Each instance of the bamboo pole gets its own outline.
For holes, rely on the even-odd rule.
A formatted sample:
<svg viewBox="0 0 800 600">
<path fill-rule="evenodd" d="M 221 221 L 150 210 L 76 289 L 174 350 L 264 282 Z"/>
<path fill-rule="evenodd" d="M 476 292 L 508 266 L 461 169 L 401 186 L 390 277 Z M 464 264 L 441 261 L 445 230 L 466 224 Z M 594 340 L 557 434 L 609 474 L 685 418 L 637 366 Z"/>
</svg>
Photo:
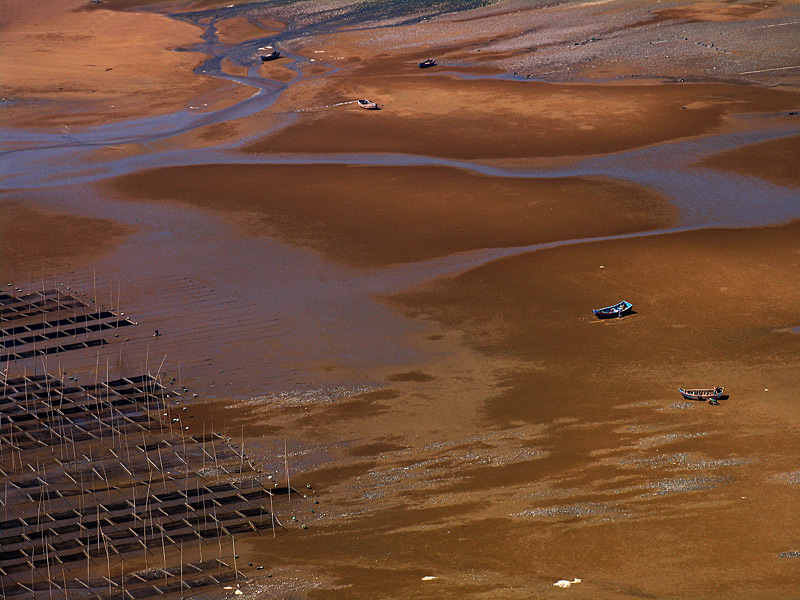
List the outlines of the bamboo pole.
<svg viewBox="0 0 800 600">
<path fill-rule="evenodd" d="M 270 504 L 270 512 L 273 537 L 274 538 L 276 537 L 275 524 L 275 517 L 273 507 L 273 495 L 271 491 L 269 492 Z"/>
<path fill-rule="evenodd" d="M 47 569 L 47 574 L 49 594 L 49 599 L 52 600 L 53 596 L 53 585 L 51 575 L 50 561 L 49 548 L 49 543 L 44 538 L 43 542 L 45 547 L 45 557 Z"/>
<path fill-rule="evenodd" d="M 183 577 L 183 542 L 180 545 L 180 563 L 179 567 L 180 571 L 180 596 L 181 600 L 185 599 L 184 598 Z"/>
<path fill-rule="evenodd" d="M 291 505 L 291 488 L 290 483 L 288 461 L 287 444 L 286 437 L 284 437 L 284 452 L 285 472 L 287 484 L 288 504 Z"/>
</svg>

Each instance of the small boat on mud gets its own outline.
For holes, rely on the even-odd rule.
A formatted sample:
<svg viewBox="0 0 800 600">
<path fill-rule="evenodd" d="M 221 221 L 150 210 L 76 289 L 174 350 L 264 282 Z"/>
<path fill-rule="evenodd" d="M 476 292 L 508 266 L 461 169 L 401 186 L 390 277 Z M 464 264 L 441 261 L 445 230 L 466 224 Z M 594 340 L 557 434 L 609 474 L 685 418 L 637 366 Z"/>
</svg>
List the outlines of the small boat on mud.
<svg viewBox="0 0 800 600">
<path fill-rule="evenodd" d="M 371 110 L 378 110 L 379 106 L 376 103 L 366 99 L 361 99 L 357 101 L 359 107 L 364 109 Z"/>
<path fill-rule="evenodd" d="M 261 55 L 260 57 L 263 62 L 271 61 L 280 58 L 281 54 L 280 51 L 274 50 L 270 53 L 265 55 Z"/>
<path fill-rule="evenodd" d="M 436 63 L 435 59 L 431 58 L 429 58 L 419 63 L 419 68 L 423 69 L 431 67 L 436 65 Z"/>
<path fill-rule="evenodd" d="M 621 317 L 632 309 L 632 303 L 625 301 L 623 301 L 615 305 L 597 309 L 593 309 L 593 313 L 600 319 L 617 317 Z"/>
<path fill-rule="evenodd" d="M 708 401 L 713 404 L 717 404 L 717 401 L 723 397 L 724 393 L 724 388 L 720 386 L 712 389 L 688 389 L 678 388 L 679 391 L 684 398 L 690 400 Z"/>
</svg>

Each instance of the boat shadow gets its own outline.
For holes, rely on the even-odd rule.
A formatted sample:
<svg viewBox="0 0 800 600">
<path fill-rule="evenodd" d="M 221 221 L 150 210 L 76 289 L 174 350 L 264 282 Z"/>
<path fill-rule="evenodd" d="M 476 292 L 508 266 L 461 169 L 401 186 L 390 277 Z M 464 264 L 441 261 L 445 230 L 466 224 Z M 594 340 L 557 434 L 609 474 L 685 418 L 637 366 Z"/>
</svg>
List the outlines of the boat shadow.
<svg viewBox="0 0 800 600">
<path fill-rule="evenodd" d="M 626 318 L 634 316 L 638 314 L 635 310 L 631 309 L 620 316 L 601 316 L 595 315 L 596 321 L 594 322 L 616 322 L 625 320 Z"/>
<path fill-rule="evenodd" d="M 695 399 L 686 399 L 692 402 L 705 402 L 711 404 L 719 404 L 720 402 L 728 400 L 730 396 L 728 394 L 724 394 L 713 401 L 707 398 Z"/>
</svg>

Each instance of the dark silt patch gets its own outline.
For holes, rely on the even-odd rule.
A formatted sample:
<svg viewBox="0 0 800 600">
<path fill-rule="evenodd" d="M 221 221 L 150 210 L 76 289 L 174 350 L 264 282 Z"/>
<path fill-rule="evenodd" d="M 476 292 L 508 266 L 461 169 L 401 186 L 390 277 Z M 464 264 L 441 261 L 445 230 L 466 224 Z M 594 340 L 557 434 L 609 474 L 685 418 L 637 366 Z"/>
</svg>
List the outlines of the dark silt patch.
<svg viewBox="0 0 800 600">
<path fill-rule="evenodd" d="M 408 372 L 391 374 L 387 379 L 393 382 L 428 382 L 436 379 L 432 376 L 420 371 L 412 371 Z"/>
<path fill-rule="evenodd" d="M 347 454 L 354 457 L 371 457 L 378 456 L 389 453 L 401 451 L 405 449 L 405 446 L 394 444 L 387 442 L 376 442 L 371 444 L 367 444 L 348 449 Z"/>
</svg>

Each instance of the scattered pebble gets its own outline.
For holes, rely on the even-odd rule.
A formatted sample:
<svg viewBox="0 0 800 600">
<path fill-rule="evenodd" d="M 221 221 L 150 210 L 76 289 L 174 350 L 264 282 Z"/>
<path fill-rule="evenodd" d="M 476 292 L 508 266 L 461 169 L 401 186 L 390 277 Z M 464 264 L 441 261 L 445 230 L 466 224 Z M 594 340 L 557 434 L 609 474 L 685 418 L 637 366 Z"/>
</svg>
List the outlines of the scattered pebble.
<svg viewBox="0 0 800 600">
<path fill-rule="evenodd" d="M 654 490 L 656 495 L 665 495 L 675 493 L 683 493 L 711 489 L 724 482 L 729 478 L 723 477 L 687 476 L 660 480 L 646 486 Z"/>
</svg>

